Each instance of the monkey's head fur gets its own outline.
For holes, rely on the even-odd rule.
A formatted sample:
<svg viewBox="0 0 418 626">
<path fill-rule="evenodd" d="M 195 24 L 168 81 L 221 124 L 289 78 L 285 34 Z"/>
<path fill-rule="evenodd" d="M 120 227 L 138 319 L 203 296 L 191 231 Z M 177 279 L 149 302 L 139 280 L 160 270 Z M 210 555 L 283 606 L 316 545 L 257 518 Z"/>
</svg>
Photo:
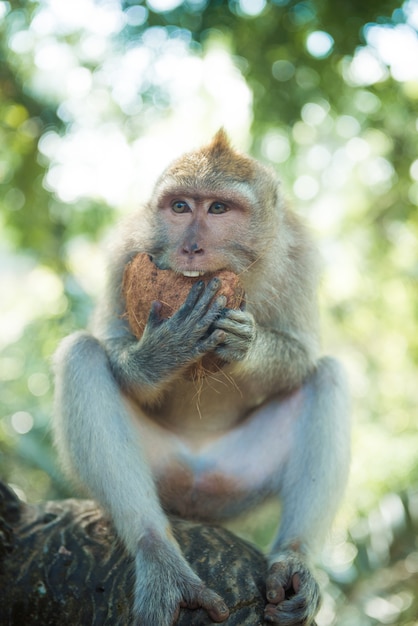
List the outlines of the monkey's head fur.
<svg viewBox="0 0 418 626">
<path fill-rule="evenodd" d="M 213 193 L 237 193 L 250 201 L 253 210 L 259 209 L 264 210 L 277 204 L 278 198 L 278 180 L 272 171 L 254 159 L 236 150 L 232 147 L 225 131 L 221 128 L 208 145 L 185 154 L 170 164 L 157 181 L 154 196 L 160 198 L 169 190 L 175 189 L 179 192 L 200 192 L 205 191 Z"/>
</svg>

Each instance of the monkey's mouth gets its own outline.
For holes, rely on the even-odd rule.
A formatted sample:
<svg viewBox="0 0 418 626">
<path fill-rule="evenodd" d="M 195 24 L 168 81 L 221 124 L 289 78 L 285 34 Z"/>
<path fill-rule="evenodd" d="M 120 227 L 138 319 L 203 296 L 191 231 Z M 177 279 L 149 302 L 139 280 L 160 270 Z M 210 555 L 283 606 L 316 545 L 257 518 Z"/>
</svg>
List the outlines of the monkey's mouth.
<svg viewBox="0 0 418 626">
<path fill-rule="evenodd" d="M 160 270 L 165 270 L 172 269 L 186 277 L 197 277 L 205 275 L 207 272 L 203 270 L 182 270 L 175 268 L 170 267 L 170 265 L 159 262 L 151 255 L 149 254 L 149 258 L 152 263 Z"/>
</svg>

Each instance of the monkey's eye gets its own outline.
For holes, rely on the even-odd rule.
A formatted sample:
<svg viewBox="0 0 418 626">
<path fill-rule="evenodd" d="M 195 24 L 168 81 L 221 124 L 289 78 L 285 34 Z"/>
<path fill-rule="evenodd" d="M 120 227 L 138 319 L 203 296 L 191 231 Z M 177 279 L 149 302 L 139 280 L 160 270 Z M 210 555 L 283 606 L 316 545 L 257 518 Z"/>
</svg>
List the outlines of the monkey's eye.
<svg viewBox="0 0 418 626">
<path fill-rule="evenodd" d="M 174 212 L 179 214 L 183 213 L 190 212 L 190 208 L 186 202 L 182 201 L 174 201 L 171 206 L 173 211 Z"/>
<path fill-rule="evenodd" d="M 221 202 L 213 202 L 209 209 L 209 213 L 216 214 L 222 214 L 228 211 L 228 206 Z"/>
</svg>

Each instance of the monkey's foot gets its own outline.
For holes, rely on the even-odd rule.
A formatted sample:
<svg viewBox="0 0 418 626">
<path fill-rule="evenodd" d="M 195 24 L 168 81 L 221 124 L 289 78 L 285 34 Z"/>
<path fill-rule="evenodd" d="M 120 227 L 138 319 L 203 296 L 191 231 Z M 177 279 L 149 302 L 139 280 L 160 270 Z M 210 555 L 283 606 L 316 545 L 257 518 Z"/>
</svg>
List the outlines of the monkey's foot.
<svg viewBox="0 0 418 626">
<path fill-rule="evenodd" d="M 136 558 L 136 577 L 134 589 L 134 617 L 139 626 L 170 626 L 176 622 L 179 616 L 180 607 L 185 607 L 193 609 L 201 608 L 205 610 L 213 622 L 224 622 L 229 617 L 229 610 L 221 596 L 207 587 L 190 566 L 182 554 L 178 545 L 173 536 L 162 537 L 152 530 L 144 534 L 139 543 L 139 548 Z"/>
<path fill-rule="evenodd" d="M 266 622 L 283 626 L 314 626 L 314 619 L 320 605 L 320 594 L 318 584 L 309 569 L 303 557 L 298 553 L 288 550 L 280 554 L 270 568 L 266 582 L 266 594 L 268 603 L 265 608 L 264 618 Z"/>
<path fill-rule="evenodd" d="M 185 608 L 194 609 L 201 608 L 205 609 L 212 620 L 217 623 L 224 622 L 229 616 L 229 610 L 222 598 L 217 594 L 205 586 L 203 585 L 201 589 L 197 593 L 193 593 L 191 600 L 180 602 L 180 607 Z"/>
</svg>

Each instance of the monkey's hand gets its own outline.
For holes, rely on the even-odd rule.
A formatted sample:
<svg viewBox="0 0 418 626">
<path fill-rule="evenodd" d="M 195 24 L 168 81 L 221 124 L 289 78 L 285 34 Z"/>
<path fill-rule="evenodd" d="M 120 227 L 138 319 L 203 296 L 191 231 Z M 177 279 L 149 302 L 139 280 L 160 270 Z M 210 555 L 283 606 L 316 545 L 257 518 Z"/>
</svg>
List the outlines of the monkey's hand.
<svg viewBox="0 0 418 626">
<path fill-rule="evenodd" d="M 244 359 L 255 336 L 255 320 L 251 313 L 242 310 L 224 309 L 222 315 L 215 321 L 214 326 L 225 333 L 222 342 L 213 351 L 223 359 L 228 362 L 239 361 Z"/>
<path fill-rule="evenodd" d="M 106 340 L 106 348 L 114 376 L 121 387 L 141 396 L 142 401 L 151 403 L 157 401 L 163 392 L 165 385 L 180 375 L 185 368 L 196 362 L 206 353 L 214 351 L 217 346 L 225 340 L 226 332 L 214 326 L 215 321 L 225 309 L 226 299 L 224 295 L 216 296 L 221 284 L 219 279 L 215 277 L 205 286 L 203 281 L 196 282 L 192 287 L 183 305 L 168 319 L 161 319 L 161 302 L 154 301 L 142 337 L 138 340 L 132 336 Z"/>
<path fill-rule="evenodd" d="M 223 622 L 229 617 L 229 611 L 222 598 L 216 593 L 208 588 L 193 571 L 178 549 L 176 544 L 169 541 L 160 541 L 155 537 L 149 536 L 140 541 L 141 548 L 136 557 L 136 574 L 134 611 L 138 625 L 151 626 L 172 626 L 178 619 L 180 607 L 187 607 L 191 609 L 202 608 L 206 610 L 211 620 L 217 623 Z"/>
<path fill-rule="evenodd" d="M 224 340 L 224 333 L 212 325 L 224 309 L 226 300 L 224 296 L 214 297 L 220 286 L 219 278 L 213 278 L 206 287 L 203 281 L 199 281 L 193 285 L 185 302 L 169 319 L 160 319 L 160 313 L 161 305 L 158 301 L 153 303 L 143 335 L 137 345 L 143 359 L 148 363 L 154 363 L 156 371 L 170 373 L 190 364 L 197 360 L 206 353 L 214 350 L 219 343 Z"/>
<path fill-rule="evenodd" d="M 291 550 L 287 550 L 278 554 L 270 568 L 266 582 L 266 594 L 268 603 L 265 609 L 264 618 L 266 622 L 283 626 L 307 626 L 315 624 L 314 619 L 320 604 L 320 596 L 319 587 L 308 567 L 302 555 Z"/>
</svg>

